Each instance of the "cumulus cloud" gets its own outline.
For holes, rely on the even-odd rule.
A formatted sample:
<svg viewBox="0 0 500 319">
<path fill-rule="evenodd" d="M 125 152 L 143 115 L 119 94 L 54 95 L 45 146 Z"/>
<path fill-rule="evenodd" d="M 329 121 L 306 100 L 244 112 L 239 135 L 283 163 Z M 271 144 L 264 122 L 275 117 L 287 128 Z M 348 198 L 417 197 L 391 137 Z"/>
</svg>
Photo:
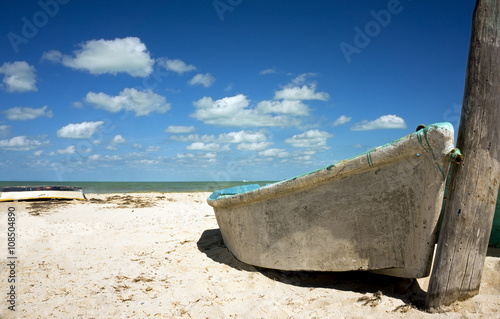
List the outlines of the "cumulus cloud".
<svg viewBox="0 0 500 319">
<path fill-rule="evenodd" d="M 180 162 L 188 163 L 192 164 L 193 163 L 215 163 L 217 160 L 217 153 L 213 152 L 201 153 L 203 152 L 199 152 L 195 153 L 184 153 L 175 155 Z"/>
<path fill-rule="evenodd" d="M 352 126 L 350 130 L 357 131 L 363 131 L 381 129 L 403 129 L 407 128 L 407 124 L 405 122 L 402 118 L 395 115 L 384 115 L 372 121 L 365 120 L 357 123 Z"/>
<path fill-rule="evenodd" d="M 83 109 L 83 103 L 79 101 L 76 101 L 72 103 L 72 106 L 79 109 Z"/>
<path fill-rule="evenodd" d="M 287 150 L 274 148 L 275 149 L 269 149 L 262 151 L 258 153 L 259 156 L 268 157 L 273 157 L 284 158 L 289 156 L 290 154 L 286 151 Z"/>
<path fill-rule="evenodd" d="M 187 65 L 186 63 L 179 59 L 158 59 L 158 64 L 162 66 L 166 69 L 177 73 L 182 75 L 184 73 L 196 70 L 196 67 L 193 65 Z"/>
<path fill-rule="evenodd" d="M 195 127 L 193 126 L 169 126 L 166 130 L 165 128 L 165 132 L 175 134 L 181 134 L 190 133 L 195 131 Z"/>
<path fill-rule="evenodd" d="M 99 157 L 100 160 L 105 161 L 118 161 L 124 159 L 121 156 L 117 155 L 107 155 L 103 157 Z"/>
<path fill-rule="evenodd" d="M 214 143 L 195 142 L 185 148 L 188 150 L 203 151 L 217 152 L 215 151 L 226 151 L 230 150 L 228 145 L 221 146 L 220 144 Z"/>
<path fill-rule="evenodd" d="M 325 92 L 316 92 L 316 84 L 309 84 L 311 85 L 295 86 L 286 87 L 281 90 L 275 92 L 274 99 L 295 100 L 318 100 L 325 101 L 329 99 L 329 94 Z"/>
<path fill-rule="evenodd" d="M 296 85 L 297 86 L 305 84 L 308 80 L 309 77 L 313 77 L 317 76 L 317 74 L 312 72 L 307 72 L 309 73 L 303 73 L 297 76 L 293 79 L 292 80 L 290 86 Z"/>
<path fill-rule="evenodd" d="M 85 102 L 92 104 L 97 108 L 116 113 L 122 110 L 129 111 L 134 111 L 136 116 L 142 116 L 147 115 L 152 112 L 164 113 L 170 110 L 170 103 L 166 103 L 166 98 L 153 92 L 149 89 L 143 91 L 139 91 L 133 88 L 126 88 L 120 92 L 118 96 L 111 96 L 101 92 L 99 93 L 90 92 L 86 95 Z"/>
<path fill-rule="evenodd" d="M 219 135 L 217 141 L 221 143 L 254 143 L 265 142 L 267 139 L 263 131 L 254 132 L 250 131 L 241 130 L 243 131 L 235 132 L 223 133 Z"/>
<path fill-rule="evenodd" d="M 170 139 L 175 141 L 182 142 L 191 142 L 189 143 L 196 142 L 201 142 L 199 141 L 206 143 L 214 142 L 215 140 L 215 136 L 213 135 L 206 135 L 201 136 L 197 134 L 189 134 L 188 136 L 184 136 L 184 135 L 179 136 L 175 135 L 170 137 Z"/>
<path fill-rule="evenodd" d="M 52 111 L 48 110 L 48 106 L 44 106 L 38 109 L 27 107 L 13 107 L 3 112 L 6 114 L 7 119 L 12 120 L 31 120 L 35 119 L 39 117 L 45 117 L 50 118 L 54 115 Z"/>
<path fill-rule="evenodd" d="M 250 102 L 244 94 L 237 94 L 239 95 L 223 98 L 215 101 L 210 97 L 204 97 L 197 101 L 193 102 L 196 110 L 191 116 L 207 124 L 223 126 L 248 127 L 277 126 L 296 126 L 300 124 L 300 120 L 295 119 L 285 115 L 274 115 L 264 114 L 262 109 L 249 108 Z"/>
<path fill-rule="evenodd" d="M 7 125 L 0 125 L 0 136 L 5 136 L 9 134 L 10 132 L 11 126 Z"/>
<path fill-rule="evenodd" d="M 257 107 L 257 111 L 265 114 L 272 113 L 278 113 L 285 114 L 293 116 L 308 116 L 310 111 L 308 106 L 299 100 L 293 100 L 271 101 L 266 100 L 258 103 Z"/>
<path fill-rule="evenodd" d="M 40 141 L 36 139 L 25 136 L 17 136 L 7 140 L 0 140 L 0 148 L 7 150 L 22 151 L 27 151 L 35 149 L 43 146 L 48 144 L 48 141 Z"/>
<path fill-rule="evenodd" d="M 264 75 L 276 73 L 276 70 L 273 68 L 270 68 L 262 70 L 259 72 L 260 75 Z"/>
<path fill-rule="evenodd" d="M 267 148 L 274 143 L 268 142 L 259 142 L 257 143 L 242 143 L 237 145 L 236 148 L 237 150 L 244 151 L 261 151 Z"/>
<path fill-rule="evenodd" d="M 99 130 L 104 123 L 103 121 L 98 121 L 96 122 L 92 122 L 72 123 L 67 125 L 63 127 L 57 131 L 57 136 L 61 138 L 78 139 L 86 139 L 91 137 L 95 132 Z"/>
<path fill-rule="evenodd" d="M 205 74 L 201 74 L 201 73 L 196 75 L 188 82 L 191 86 L 198 85 L 202 85 L 205 87 L 210 87 L 213 83 L 215 81 L 215 77 L 214 77 L 209 73 Z"/>
<path fill-rule="evenodd" d="M 90 155 L 88 158 L 89 160 L 94 161 L 99 160 L 101 156 L 102 155 L 96 154 L 92 154 L 94 155 Z"/>
<path fill-rule="evenodd" d="M 285 142 L 289 144 L 294 147 L 323 147 L 327 146 L 326 141 L 328 138 L 334 136 L 328 132 L 316 130 L 310 130 L 300 134 L 295 135 L 290 138 L 285 139 Z"/>
<path fill-rule="evenodd" d="M 146 149 L 147 152 L 157 152 L 161 150 L 161 147 L 159 146 L 148 146 Z"/>
<path fill-rule="evenodd" d="M 37 91 L 36 84 L 35 86 L 36 81 L 35 68 L 24 61 L 18 61 L 11 63 L 4 63 L 0 68 L 0 73 L 4 75 L 3 82 L 8 92 L 20 92 Z"/>
<path fill-rule="evenodd" d="M 108 73 L 115 75 L 119 73 L 127 73 L 132 76 L 137 77 L 145 77 L 152 73 L 154 61 L 150 56 L 144 43 L 137 37 L 129 37 L 121 39 L 119 38 L 112 40 L 91 40 L 81 44 L 79 49 L 73 52 L 74 56 L 64 55 L 58 51 L 48 51 L 43 54 L 42 60 L 47 60 L 52 62 L 61 63 L 65 66 L 80 70 L 84 70 L 96 75 Z"/>
<path fill-rule="evenodd" d="M 126 142 L 126 139 L 121 135 L 118 135 L 114 136 L 114 137 L 112 141 L 113 144 L 122 144 Z"/>
<path fill-rule="evenodd" d="M 65 149 L 59 149 L 55 152 L 58 154 L 68 155 L 69 154 L 75 154 L 76 152 L 76 148 L 73 144 Z"/>
<path fill-rule="evenodd" d="M 352 117 L 344 116 L 346 115 L 342 115 L 334 121 L 333 126 L 337 126 L 342 125 L 351 121 Z"/>
</svg>

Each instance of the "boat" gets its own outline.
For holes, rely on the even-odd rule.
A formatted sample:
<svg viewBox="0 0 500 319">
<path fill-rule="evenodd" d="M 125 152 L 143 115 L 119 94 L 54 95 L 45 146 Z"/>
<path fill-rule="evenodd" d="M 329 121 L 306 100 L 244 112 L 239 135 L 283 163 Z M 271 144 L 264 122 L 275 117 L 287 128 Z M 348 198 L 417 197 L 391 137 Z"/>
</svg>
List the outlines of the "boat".
<svg viewBox="0 0 500 319">
<path fill-rule="evenodd" d="M 208 204 L 213 207 L 225 246 L 240 261 L 255 266 L 290 271 L 342 271 L 367 270 L 387 275 L 410 278 L 419 278 L 428 276 L 430 272 L 446 179 L 452 160 L 459 160 L 462 156 L 454 146 L 454 131 L 451 123 L 439 123 L 426 126 L 418 126 L 417 131 L 397 140 L 348 159 L 340 161 L 306 174 L 264 186 L 256 184 L 238 186 L 213 192 L 207 200 Z"/>
<path fill-rule="evenodd" d="M 79 200 L 87 200 L 81 187 L 61 186 L 10 186 L 8 187 L 4 187 L 0 189 L 0 201 L 11 201 L 32 200 L 55 199 L 63 199 L 70 200 L 74 199 Z"/>
</svg>

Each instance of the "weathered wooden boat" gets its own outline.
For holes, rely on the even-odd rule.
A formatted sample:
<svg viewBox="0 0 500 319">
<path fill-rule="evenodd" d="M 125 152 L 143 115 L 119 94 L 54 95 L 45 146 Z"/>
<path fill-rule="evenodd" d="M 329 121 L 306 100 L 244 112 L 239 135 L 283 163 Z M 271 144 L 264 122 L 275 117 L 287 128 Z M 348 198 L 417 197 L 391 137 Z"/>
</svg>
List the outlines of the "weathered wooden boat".
<svg viewBox="0 0 500 319">
<path fill-rule="evenodd" d="M 213 207 L 225 245 L 239 261 L 257 266 L 285 270 L 337 271 L 368 270 L 393 276 L 413 278 L 425 277 L 429 274 L 435 245 L 438 221 L 442 205 L 445 181 L 450 164 L 450 158 L 458 154 L 454 146 L 454 130 L 450 123 L 437 123 L 424 128 L 391 143 L 378 147 L 360 155 L 338 162 L 310 173 L 265 186 L 247 185 L 216 191 L 206 201 Z"/>
<path fill-rule="evenodd" d="M 51 199 L 70 199 L 85 200 L 86 198 L 81 187 L 60 186 L 11 186 L 9 187 L 4 187 L 0 189 L 0 201 L 11 201 Z"/>
</svg>

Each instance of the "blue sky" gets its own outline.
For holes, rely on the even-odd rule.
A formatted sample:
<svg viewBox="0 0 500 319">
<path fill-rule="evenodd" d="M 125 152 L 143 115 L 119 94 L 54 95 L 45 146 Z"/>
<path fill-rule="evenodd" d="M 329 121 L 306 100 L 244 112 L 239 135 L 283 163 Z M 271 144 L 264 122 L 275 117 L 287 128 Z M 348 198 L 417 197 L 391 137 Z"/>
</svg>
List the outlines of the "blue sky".
<svg viewBox="0 0 500 319">
<path fill-rule="evenodd" d="M 0 98 L 0 180 L 79 181 L 202 181 L 279 180 L 301 174 L 357 154 L 413 132 L 418 125 L 449 121 L 458 129 L 465 76 L 474 1 L 415 1 L 407 0 L 359 1 L 275 1 L 247 0 L 109 1 L 42 0 L 38 1 L 2 1 L 0 13 Z"/>
</svg>

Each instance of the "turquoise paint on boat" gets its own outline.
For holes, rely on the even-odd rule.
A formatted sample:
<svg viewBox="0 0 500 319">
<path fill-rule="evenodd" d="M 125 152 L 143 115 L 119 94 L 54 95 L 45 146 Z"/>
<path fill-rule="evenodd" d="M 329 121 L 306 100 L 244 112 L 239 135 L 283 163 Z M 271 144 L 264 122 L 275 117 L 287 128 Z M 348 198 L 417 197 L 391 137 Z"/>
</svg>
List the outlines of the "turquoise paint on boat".
<svg viewBox="0 0 500 319">
<path fill-rule="evenodd" d="M 220 190 L 218 190 L 212 193 L 208 199 L 209 200 L 215 200 L 226 197 L 236 195 L 255 190 L 260 188 L 260 184 L 252 184 L 248 185 L 245 185 L 237 186 Z"/>
</svg>

